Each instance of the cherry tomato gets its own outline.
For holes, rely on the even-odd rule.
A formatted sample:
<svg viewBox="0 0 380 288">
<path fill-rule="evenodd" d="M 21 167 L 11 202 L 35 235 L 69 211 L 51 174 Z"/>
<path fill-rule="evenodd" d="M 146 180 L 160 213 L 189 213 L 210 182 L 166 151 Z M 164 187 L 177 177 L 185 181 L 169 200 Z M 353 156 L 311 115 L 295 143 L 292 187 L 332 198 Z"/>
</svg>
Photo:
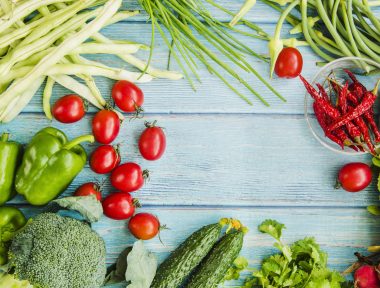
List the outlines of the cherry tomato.
<svg viewBox="0 0 380 288">
<path fill-rule="evenodd" d="M 92 123 L 92 128 L 93 134 L 97 142 L 104 144 L 110 144 L 118 135 L 120 128 L 120 121 L 118 115 L 114 111 L 110 110 L 100 110 L 94 117 Z"/>
<path fill-rule="evenodd" d="M 52 114 L 56 120 L 62 123 L 73 123 L 78 121 L 83 118 L 86 112 L 85 109 L 85 105 L 81 97 L 74 95 L 67 95 L 62 97 L 56 101 L 52 108 Z"/>
<path fill-rule="evenodd" d="M 135 208 L 139 206 L 138 201 L 132 197 L 129 193 L 123 192 L 117 192 L 113 193 L 108 196 L 104 199 L 102 203 L 104 214 L 108 217 L 112 219 L 119 220 L 123 220 L 128 219 L 135 213 Z"/>
<path fill-rule="evenodd" d="M 372 179 L 372 172 L 369 166 L 366 164 L 358 162 L 350 163 L 343 166 L 340 170 L 338 176 L 338 184 L 345 190 L 349 192 L 358 192 L 364 189 L 371 183 Z"/>
<path fill-rule="evenodd" d="M 74 194 L 74 196 L 84 196 L 95 195 L 97 199 L 97 200 L 101 201 L 102 198 L 101 193 L 101 189 L 99 185 L 99 184 L 92 182 L 88 182 L 90 183 L 86 183 L 77 188 L 77 189 Z"/>
<path fill-rule="evenodd" d="M 139 165 L 135 163 L 130 162 L 121 165 L 114 169 L 111 175 L 111 184 L 117 189 L 124 192 L 133 192 L 140 189 L 143 185 L 145 179 L 149 176 L 149 172 L 146 170 L 143 171 Z"/>
<path fill-rule="evenodd" d="M 127 112 L 141 112 L 141 107 L 144 102 L 144 95 L 142 91 L 139 87 L 132 83 L 128 81 L 124 80 L 119 80 L 121 81 L 116 82 L 112 90 L 112 97 L 115 103 L 122 111 Z"/>
<path fill-rule="evenodd" d="M 275 73 L 281 78 L 294 78 L 298 76 L 299 76 L 302 71 L 303 65 L 303 59 L 301 54 L 296 48 L 290 47 L 285 47 L 280 53 L 277 59 L 275 66 Z"/>
<path fill-rule="evenodd" d="M 155 120 L 153 123 L 146 123 L 146 128 L 141 135 L 139 141 L 139 149 L 141 154 L 145 159 L 150 161 L 157 160 L 162 156 L 165 151 L 166 147 L 166 137 L 164 133 L 162 128 L 155 126 L 156 122 Z"/>
<path fill-rule="evenodd" d="M 128 223 L 128 227 L 131 233 L 138 239 L 144 240 L 148 240 L 153 238 L 159 233 L 160 229 L 160 223 L 156 216 L 153 215 L 148 213 L 139 213 L 132 217 Z"/>
<path fill-rule="evenodd" d="M 89 164 L 90 162 L 90 166 L 93 171 L 99 174 L 104 174 L 109 173 L 114 169 L 120 164 L 120 155 L 118 149 L 118 147 L 116 147 L 109 145 L 103 145 L 101 146 L 100 146 L 91 154 Z"/>
</svg>

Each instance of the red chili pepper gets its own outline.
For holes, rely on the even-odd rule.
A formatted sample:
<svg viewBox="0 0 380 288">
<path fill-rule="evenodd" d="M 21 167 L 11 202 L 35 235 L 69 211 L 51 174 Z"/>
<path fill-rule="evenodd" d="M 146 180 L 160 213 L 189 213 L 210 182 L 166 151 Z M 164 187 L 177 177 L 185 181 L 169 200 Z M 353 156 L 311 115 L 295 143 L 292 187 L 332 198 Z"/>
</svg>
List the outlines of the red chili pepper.
<svg viewBox="0 0 380 288">
<path fill-rule="evenodd" d="M 299 76 L 303 83 L 306 89 L 313 99 L 317 102 L 319 106 L 321 106 L 328 116 L 329 116 L 334 119 L 335 119 L 341 116 L 338 110 L 331 104 L 329 100 L 324 98 L 325 97 L 320 97 L 319 93 L 316 90 L 305 78 L 300 75 Z"/>
<path fill-rule="evenodd" d="M 347 113 L 340 117 L 340 119 L 333 124 L 329 126 L 327 130 L 332 131 L 339 127 L 340 127 L 347 124 L 348 122 L 361 116 L 367 111 L 371 109 L 376 99 L 376 97 L 373 93 L 369 92 L 367 92 L 364 97 L 361 103 L 358 105 L 353 109 Z"/>
<path fill-rule="evenodd" d="M 349 87 L 350 91 L 353 91 L 356 96 L 357 96 L 359 101 L 361 100 L 367 91 L 367 90 L 364 85 L 359 82 L 354 74 L 350 71 L 346 69 L 345 68 L 345 73 L 350 77 L 353 82 Z"/>
<path fill-rule="evenodd" d="M 316 83 L 317 86 L 319 90 L 319 92 L 322 97 L 323 98 L 327 100 L 329 100 L 329 97 L 326 91 L 322 85 L 318 83 Z"/>
<path fill-rule="evenodd" d="M 378 143 L 380 143 L 380 132 L 375 121 L 373 117 L 374 117 L 373 108 L 369 109 L 371 110 L 365 112 L 363 115 L 364 118 L 368 123 L 375 137 L 375 141 Z M 359 98 L 361 97 L 355 96 L 355 91 L 348 91 L 347 96 L 348 101 L 352 103 L 352 105 L 357 106 L 359 102 Z M 335 83 L 333 83 L 334 89 L 338 88 L 339 90 L 341 87 Z"/>
<path fill-rule="evenodd" d="M 326 116 L 322 108 L 315 102 L 314 101 L 313 106 L 314 112 L 317 120 L 321 127 L 325 133 L 326 137 L 327 137 L 331 140 L 336 143 L 343 149 L 344 149 L 344 141 L 339 138 L 332 133 L 326 133 L 327 124 L 326 121 Z"/>
<path fill-rule="evenodd" d="M 364 141 L 372 154 L 376 154 L 375 148 L 372 142 L 370 135 L 368 131 L 368 128 L 364 120 L 360 117 L 354 119 L 354 123 L 358 126 L 360 130 L 363 135 Z"/>
<path fill-rule="evenodd" d="M 339 91 L 338 96 L 338 106 L 340 110 L 340 112 L 344 115 L 347 111 L 347 101 L 348 83 L 346 83 L 344 87 Z M 360 130 L 355 124 L 350 121 L 344 126 L 346 126 L 348 133 L 352 140 L 356 143 L 360 143 L 361 141 L 361 134 Z"/>
</svg>

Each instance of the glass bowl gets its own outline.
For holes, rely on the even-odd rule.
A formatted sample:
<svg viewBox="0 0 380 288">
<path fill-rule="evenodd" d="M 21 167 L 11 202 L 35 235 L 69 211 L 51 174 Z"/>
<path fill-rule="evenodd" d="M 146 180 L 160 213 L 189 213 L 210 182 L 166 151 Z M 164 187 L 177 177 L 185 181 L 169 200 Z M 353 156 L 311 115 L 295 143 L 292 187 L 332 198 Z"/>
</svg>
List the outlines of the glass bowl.
<svg viewBox="0 0 380 288">
<path fill-rule="evenodd" d="M 342 82 L 349 79 L 348 75 L 344 72 L 344 69 L 348 69 L 353 72 L 358 79 L 368 90 L 372 90 L 375 86 L 380 77 L 380 74 L 367 75 L 368 69 L 380 69 L 380 63 L 371 60 L 358 58 L 358 57 L 344 57 L 331 62 L 323 67 L 315 76 L 311 83 L 315 87 L 315 83 L 320 83 L 328 92 L 329 88 L 325 79 L 333 74 L 337 81 Z M 349 155 L 363 155 L 369 152 L 357 152 L 346 146 L 343 150 L 337 144 L 326 137 L 324 132 L 315 117 L 312 105 L 314 101 L 306 91 L 304 106 L 305 110 L 305 118 L 312 134 L 323 146 L 337 153 Z M 333 102 L 336 99 L 332 99 Z"/>
</svg>

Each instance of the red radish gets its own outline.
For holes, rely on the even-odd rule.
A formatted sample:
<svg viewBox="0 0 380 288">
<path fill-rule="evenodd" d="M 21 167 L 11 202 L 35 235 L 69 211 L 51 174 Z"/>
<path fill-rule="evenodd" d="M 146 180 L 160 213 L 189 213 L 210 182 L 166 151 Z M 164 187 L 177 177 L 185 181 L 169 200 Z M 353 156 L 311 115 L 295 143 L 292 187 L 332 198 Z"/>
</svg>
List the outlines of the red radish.
<svg viewBox="0 0 380 288">
<path fill-rule="evenodd" d="M 378 278 L 376 268 L 375 266 L 365 265 L 357 269 L 354 275 L 355 285 L 355 287 L 362 288 L 380 288 L 380 281 Z"/>
</svg>

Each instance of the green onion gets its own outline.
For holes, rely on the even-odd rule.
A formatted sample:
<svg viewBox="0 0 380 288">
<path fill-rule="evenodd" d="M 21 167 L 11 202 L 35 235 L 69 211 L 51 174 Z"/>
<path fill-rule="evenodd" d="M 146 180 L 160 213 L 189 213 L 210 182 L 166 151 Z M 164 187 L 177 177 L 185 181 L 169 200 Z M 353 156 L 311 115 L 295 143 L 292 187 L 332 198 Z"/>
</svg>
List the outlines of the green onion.
<svg viewBox="0 0 380 288">
<path fill-rule="evenodd" d="M 229 24 L 232 27 L 236 25 L 249 11 L 256 3 L 256 0 L 246 0 L 245 2 L 238 13 L 236 14 Z"/>
<path fill-rule="evenodd" d="M 230 31 L 239 31 L 213 18 L 201 0 L 139 0 L 140 4 L 148 14 L 150 20 L 153 26 L 152 39 L 152 45 L 154 41 L 154 32 L 157 30 L 170 50 L 170 56 L 174 58 L 193 88 L 194 86 L 192 76 L 201 81 L 200 77 L 197 71 L 200 63 L 204 65 L 208 70 L 222 81 L 233 91 L 249 104 L 252 104 L 248 97 L 244 95 L 232 85 L 231 80 L 237 81 L 260 100 L 264 104 L 269 106 L 268 102 L 245 80 L 241 76 L 240 71 L 245 71 L 253 73 L 269 90 L 282 100 L 286 100 L 266 81 L 260 75 L 248 61 L 246 57 L 254 57 L 264 61 L 267 59 L 255 52 L 249 47 L 235 37 Z M 258 33 L 254 38 L 263 38 L 263 36 L 255 26 L 251 25 Z M 231 79 L 226 79 L 218 70 L 223 70 Z M 208 0 L 213 6 L 218 5 L 211 0 Z M 170 34 L 170 38 L 165 34 L 165 29 Z M 206 41 L 200 41 L 201 38 Z M 231 63 L 229 65 L 226 59 Z M 217 52 L 223 56 L 218 55 Z"/>
</svg>

